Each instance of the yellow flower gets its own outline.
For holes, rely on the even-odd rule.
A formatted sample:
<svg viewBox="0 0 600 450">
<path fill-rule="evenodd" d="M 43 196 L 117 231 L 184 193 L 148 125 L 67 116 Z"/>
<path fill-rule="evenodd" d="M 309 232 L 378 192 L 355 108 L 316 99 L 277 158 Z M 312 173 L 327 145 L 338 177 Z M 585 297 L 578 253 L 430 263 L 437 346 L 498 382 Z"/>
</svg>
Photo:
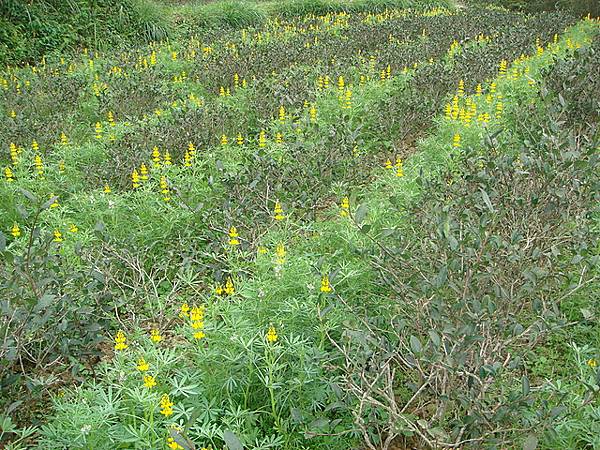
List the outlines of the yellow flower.
<svg viewBox="0 0 600 450">
<path fill-rule="evenodd" d="M 102 137 L 102 131 L 103 133 L 102 125 L 100 122 L 96 122 L 95 127 L 95 135 L 96 139 L 101 139 Z"/>
<path fill-rule="evenodd" d="M 189 315 L 190 308 L 187 302 L 185 302 L 181 305 L 180 309 L 180 313 L 179 316 L 182 317 L 188 317 Z"/>
<path fill-rule="evenodd" d="M 143 379 L 144 385 L 146 388 L 150 389 L 155 386 L 157 384 L 154 376 L 148 375 L 144 375 Z"/>
<path fill-rule="evenodd" d="M 265 147 L 266 147 L 266 133 L 264 129 L 260 131 L 258 141 L 258 146 L 262 148 Z"/>
<path fill-rule="evenodd" d="M 282 123 L 284 123 L 286 119 L 286 113 L 285 109 L 283 105 L 281 105 L 279 109 L 279 121 Z"/>
<path fill-rule="evenodd" d="M 50 197 L 51 200 L 54 197 L 56 197 L 50 205 L 50 208 L 56 208 L 60 206 L 58 200 L 58 196 L 55 196 L 52 192 L 49 197 Z"/>
<path fill-rule="evenodd" d="M 165 176 L 161 176 L 160 181 L 160 186 L 161 192 L 163 195 L 163 200 L 168 203 L 171 199 L 171 198 L 169 194 L 170 191 L 167 180 Z"/>
<path fill-rule="evenodd" d="M 275 141 L 278 145 L 283 143 L 283 134 L 279 132 L 277 133 L 276 134 Z"/>
<path fill-rule="evenodd" d="M 194 338 L 199 340 L 205 338 L 206 335 L 205 334 L 202 330 L 197 330 L 193 335 Z"/>
<path fill-rule="evenodd" d="M 157 146 L 155 146 L 154 148 L 153 146 L 152 156 L 152 160 L 155 167 L 160 167 L 161 157 L 160 151 L 159 150 Z"/>
<path fill-rule="evenodd" d="M 128 346 L 126 343 L 127 338 L 122 330 L 119 330 L 116 335 L 114 339 L 115 343 L 114 349 L 118 351 L 126 349 Z"/>
<path fill-rule="evenodd" d="M 404 176 L 403 169 L 403 163 L 401 158 L 397 158 L 396 161 L 396 176 L 398 177 L 402 177 Z"/>
<path fill-rule="evenodd" d="M 236 138 L 237 144 L 241 146 L 242 145 L 244 144 L 244 138 L 241 133 L 238 133 Z"/>
<path fill-rule="evenodd" d="M 283 243 L 279 243 L 276 248 L 277 264 L 283 265 L 285 262 L 286 251 Z"/>
<path fill-rule="evenodd" d="M 276 203 L 274 209 L 274 219 L 277 220 L 282 220 L 285 218 L 282 207 L 279 201 L 276 201 Z"/>
<path fill-rule="evenodd" d="M 269 343 L 273 343 L 277 341 L 278 340 L 278 336 L 276 332 L 276 329 L 272 326 L 270 326 L 267 333 L 266 338 Z"/>
<path fill-rule="evenodd" d="M 240 237 L 235 226 L 231 226 L 229 232 L 229 237 L 230 237 L 229 241 L 229 245 L 236 246 L 240 244 L 240 241 L 236 238 Z"/>
<path fill-rule="evenodd" d="M 34 139 L 32 142 L 32 149 L 35 153 L 36 152 L 39 150 L 39 146 L 38 142 Z"/>
<path fill-rule="evenodd" d="M 11 168 L 10 167 L 6 167 L 4 170 L 5 177 L 8 183 L 9 182 L 13 182 L 14 180 L 14 174 Z"/>
<path fill-rule="evenodd" d="M 597 360 L 593 358 L 587 361 L 587 365 L 592 368 L 596 368 L 598 364 Z"/>
<path fill-rule="evenodd" d="M 233 295 L 235 291 L 235 290 L 232 278 L 230 277 L 228 277 L 225 284 L 224 293 L 228 295 Z"/>
<path fill-rule="evenodd" d="M 192 321 L 202 321 L 203 319 L 205 310 L 203 306 L 196 306 L 191 309 L 189 316 Z"/>
<path fill-rule="evenodd" d="M 258 253 L 261 254 L 265 254 L 269 251 L 268 250 L 267 248 L 263 246 L 259 246 L 257 250 Z"/>
<path fill-rule="evenodd" d="M 139 172 L 141 180 L 144 181 L 148 180 L 148 172 L 149 172 L 147 167 L 144 162 L 140 165 L 140 169 Z"/>
<path fill-rule="evenodd" d="M 386 163 L 385 161 L 385 168 L 388 169 L 392 169 L 393 167 L 393 165 L 390 159 L 387 159 Z"/>
<path fill-rule="evenodd" d="M 453 140 L 453 147 L 456 148 L 460 148 L 461 146 L 461 137 L 458 133 L 454 135 Z"/>
<path fill-rule="evenodd" d="M 75 224 L 71 224 L 69 228 L 69 231 L 72 233 L 76 233 L 78 232 L 78 228 Z"/>
<path fill-rule="evenodd" d="M 11 230 L 11 235 L 16 238 L 21 236 L 21 231 L 19 225 L 16 223 L 15 222 Z"/>
<path fill-rule="evenodd" d="M 162 339 L 162 337 L 158 329 L 152 329 L 151 331 L 150 338 L 152 342 L 157 343 L 161 341 Z"/>
<path fill-rule="evenodd" d="M 172 161 L 170 153 L 167 151 L 165 151 L 164 156 L 164 164 L 167 165 L 172 165 Z"/>
<path fill-rule="evenodd" d="M 226 145 L 228 144 L 228 139 L 226 135 L 224 134 L 222 134 L 221 139 L 221 145 L 225 146 Z"/>
<path fill-rule="evenodd" d="M 59 161 L 59 166 L 58 164 L 59 172 L 61 172 L 61 173 L 65 171 L 65 164 L 64 160 L 60 160 L 62 161 Z"/>
<path fill-rule="evenodd" d="M 168 437 L 167 440 L 167 445 L 170 449 L 175 450 L 183 450 L 183 446 L 182 448 L 172 437 Z"/>
<path fill-rule="evenodd" d="M 111 193 L 111 189 L 109 185 L 107 184 L 105 184 L 103 190 L 104 193 Z"/>
<path fill-rule="evenodd" d="M 136 367 L 138 371 L 143 372 L 145 372 L 149 370 L 149 365 L 145 360 L 143 357 L 139 359 Z"/>
<path fill-rule="evenodd" d="M 131 175 L 132 182 L 132 186 L 135 190 L 136 189 L 140 187 L 140 178 L 137 169 L 134 169 Z"/>
<path fill-rule="evenodd" d="M 54 230 L 53 235 L 53 242 L 61 242 L 63 241 L 62 234 L 60 230 Z"/>
<path fill-rule="evenodd" d="M 173 414 L 173 411 L 172 406 L 174 405 L 170 400 L 168 394 L 164 394 L 161 398 L 160 403 L 160 413 L 166 417 L 167 417 Z"/>
<path fill-rule="evenodd" d="M 342 200 L 340 207 L 341 207 L 340 215 L 343 217 L 348 217 L 349 213 L 349 209 L 350 207 L 349 203 L 349 199 L 348 197 L 344 197 Z"/>
<path fill-rule="evenodd" d="M 332 291 L 328 275 L 324 275 L 322 278 L 321 282 L 321 286 L 320 291 L 324 293 L 328 293 Z"/>
</svg>

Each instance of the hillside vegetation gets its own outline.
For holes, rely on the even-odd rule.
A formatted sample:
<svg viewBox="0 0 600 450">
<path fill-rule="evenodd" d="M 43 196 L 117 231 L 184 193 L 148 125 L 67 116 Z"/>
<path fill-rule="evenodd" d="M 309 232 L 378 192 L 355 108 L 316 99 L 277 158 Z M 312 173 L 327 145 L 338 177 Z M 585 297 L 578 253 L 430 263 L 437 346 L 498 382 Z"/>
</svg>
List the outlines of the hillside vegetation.
<svg viewBox="0 0 600 450">
<path fill-rule="evenodd" d="M 0 28 L 15 42 L 3 48 L 5 61 L 31 63 L 4 67 L 0 79 L 0 447 L 8 449 L 180 449 L 189 450 L 290 449 L 600 449 L 599 203 L 600 20 L 563 10 L 528 13 L 492 5 L 387 0 L 181 3 L 71 2 L 40 4 L 9 3 L 12 13 L 41 18 Z M 51 22 L 68 31 L 52 34 L 42 26 Z M 32 40 L 24 40 L 32 25 L 42 27 Z"/>
</svg>

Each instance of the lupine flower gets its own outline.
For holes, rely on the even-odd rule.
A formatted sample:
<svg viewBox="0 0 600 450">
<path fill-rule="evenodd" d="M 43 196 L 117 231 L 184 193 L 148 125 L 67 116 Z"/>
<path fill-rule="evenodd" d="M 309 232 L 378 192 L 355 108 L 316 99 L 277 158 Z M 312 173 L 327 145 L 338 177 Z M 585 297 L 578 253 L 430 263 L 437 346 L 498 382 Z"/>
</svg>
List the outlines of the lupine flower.
<svg viewBox="0 0 600 450">
<path fill-rule="evenodd" d="M 142 163 L 139 170 L 140 178 L 143 181 L 147 181 L 149 177 L 148 176 L 149 171 L 145 163 Z"/>
<path fill-rule="evenodd" d="M 276 248 L 276 255 L 277 259 L 276 260 L 277 264 L 282 265 L 285 263 L 285 259 L 286 253 L 285 247 L 283 243 L 279 243 Z"/>
<path fill-rule="evenodd" d="M 317 119 L 317 110 L 315 106 L 314 105 L 310 107 L 309 114 L 310 122 L 312 123 L 316 123 Z"/>
<path fill-rule="evenodd" d="M 454 135 L 453 140 L 453 147 L 456 148 L 460 148 L 461 146 L 461 137 L 458 133 Z"/>
<path fill-rule="evenodd" d="M 236 138 L 237 144 L 241 146 L 242 145 L 244 144 L 244 138 L 241 133 L 238 133 Z"/>
<path fill-rule="evenodd" d="M 464 80 L 460 79 L 459 82 L 457 92 L 459 96 L 463 96 L 465 92 L 465 89 Z"/>
<path fill-rule="evenodd" d="M 259 134 L 258 142 L 258 146 L 262 148 L 262 147 L 266 147 L 266 134 L 265 130 L 261 130 Z"/>
<path fill-rule="evenodd" d="M 10 143 L 10 154 L 12 165 L 15 166 L 18 164 L 18 160 L 19 150 L 15 143 Z"/>
<path fill-rule="evenodd" d="M 258 253 L 261 254 L 265 254 L 269 251 L 268 250 L 267 248 L 263 246 L 259 246 L 257 250 Z"/>
<path fill-rule="evenodd" d="M 170 153 L 169 153 L 167 149 L 164 154 L 164 164 L 167 165 L 172 165 L 172 161 Z"/>
<path fill-rule="evenodd" d="M 340 205 L 341 209 L 340 214 L 342 217 L 348 217 L 349 215 L 349 210 L 350 206 L 349 203 L 349 199 L 348 197 L 344 197 Z"/>
<path fill-rule="evenodd" d="M 188 317 L 189 315 L 190 308 L 187 302 L 185 302 L 181 305 L 180 309 L 180 313 L 179 316 L 182 317 Z"/>
<path fill-rule="evenodd" d="M 15 238 L 17 238 L 21 236 L 21 231 L 19 225 L 16 223 L 15 222 L 11 230 L 11 235 Z"/>
<path fill-rule="evenodd" d="M 240 241 L 236 238 L 240 237 L 235 226 L 231 226 L 229 232 L 229 245 L 236 246 L 240 244 Z"/>
<path fill-rule="evenodd" d="M 63 173 L 65 170 L 65 164 L 64 160 L 60 160 L 59 163 L 58 168 L 60 173 Z"/>
<path fill-rule="evenodd" d="M 173 414 L 173 411 L 172 406 L 175 405 L 171 402 L 168 394 L 164 394 L 161 399 L 160 402 L 160 413 L 166 417 L 167 417 Z"/>
<path fill-rule="evenodd" d="M 226 135 L 224 134 L 222 134 L 221 139 L 221 145 L 224 146 L 228 144 L 228 139 Z"/>
<path fill-rule="evenodd" d="M 150 375 L 145 375 L 143 376 L 143 380 L 144 386 L 148 389 L 150 389 L 156 386 L 156 380 L 154 376 Z"/>
<path fill-rule="evenodd" d="M 170 191 L 167 180 L 165 176 L 161 176 L 160 181 L 160 186 L 161 192 L 163 195 L 163 200 L 168 203 L 171 199 L 170 195 Z"/>
<path fill-rule="evenodd" d="M 62 242 L 63 240 L 62 234 L 60 230 L 54 230 L 53 235 L 53 242 Z"/>
<path fill-rule="evenodd" d="M 285 218 L 282 207 L 279 201 L 276 201 L 276 203 L 274 209 L 274 219 L 277 220 L 282 220 Z"/>
<path fill-rule="evenodd" d="M 122 330 L 119 330 L 116 335 L 114 339 L 115 343 L 114 349 L 118 351 L 125 350 L 128 346 L 126 342 L 127 338 Z"/>
<path fill-rule="evenodd" d="M 388 169 L 392 169 L 393 167 L 393 165 L 390 159 L 387 159 L 385 163 L 385 168 Z"/>
<path fill-rule="evenodd" d="M 279 132 L 277 134 L 276 132 L 275 143 L 279 145 L 283 143 L 283 134 Z"/>
<path fill-rule="evenodd" d="M 135 190 L 136 189 L 140 187 L 140 178 L 138 173 L 136 169 L 134 169 L 131 176 L 132 182 L 132 186 Z"/>
<path fill-rule="evenodd" d="M 44 171 L 42 159 L 39 155 L 35 155 L 34 160 L 34 164 L 38 174 L 41 178 L 43 175 Z"/>
<path fill-rule="evenodd" d="M 157 146 L 153 147 L 152 155 L 152 159 L 154 167 L 160 167 L 161 157 L 160 151 L 159 150 Z"/>
<path fill-rule="evenodd" d="M 402 159 L 398 157 L 396 160 L 396 176 L 398 177 L 402 177 L 404 176 L 403 167 L 403 163 Z"/>
<path fill-rule="evenodd" d="M 327 274 L 322 277 L 320 291 L 324 293 L 328 293 L 332 291 L 332 287 L 331 289 L 329 278 Z"/>
<path fill-rule="evenodd" d="M 60 206 L 58 200 L 58 196 L 55 196 L 52 192 L 49 197 L 50 199 L 54 198 L 53 202 L 50 204 L 50 208 L 56 208 Z"/>
<path fill-rule="evenodd" d="M 267 333 L 266 338 L 266 340 L 270 343 L 275 343 L 278 339 L 278 334 L 277 336 L 276 329 L 272 326 L 270 326 Z"/>
<path fill-rule="evenodd" d="M 232 278 L 230 277 L 228 277 L 225 284 L 224 293 L 228 295 L 233 295 L 235 291 L 235 290 Z"/>
<path fill-rule="evenodd" d="M 282 123 L 284 123 L 286 119 L 286 113 L 285 108 L 282 104 L 279 109 L 279 121 Z"/>
<path fill-rule="evenodd" d="M 158 329 L 152 329 L 151 331 L 150 338 L 152 342 L 157 343 L 161 341 L 162 339 L 162 337 Z"/>
<path fill-rule="evenodd" d="M 183 450 L 183 446 L 182 448 L 172 437 L 168 437 L 167 440 L 167 445 L 170 449 L 175 450 Z"/>
<path fill-rule="evenodd" d="M 103 192 L 109 194 L 107 193 L 111 193 L 111 189 L 109 185 L 107 184 L 105 184 L 103 190 Z"/>
<path fill-rule="evenodd" d="M 143 357 L 141 358 L 139 358 L 137 364 L 136 369 L 141 372 L 145 372 L 149 370 L 149 365 L 145 360 Z"/>
<path fill-rule="evenodd" d="M 69 228 L 69 232 L 73 233 L 77 233 L 78 232 L 78 228 L 75 224 L 71 224 Z"/>
<path fill-rule="evenodd" d="M 15 178 L 14 179 L 14 174 L 11 168 L 10 167 L 6 167 L 4 170 L 5 177 L 7 182 L 13 182 Z"/>
<path fill-rule="evenodd" d="M 98 140 L 102 138 L 103 129 L 102 126 L 101 122 L 96 122 L 95 127 L 95 136 Z"/>
<path fill-rule="evenodd" d="M 60 136 L 60 140 L 62 145 L 68 145 L 69 142 L 67 137 L 65 133 L 63 131 Z"/>
<path fill-rule="evenodd" d="M 38 152 L 39 150 L 39 146 L 38 142 L 34 139 L 33 141 L 32 139 L 32 149 L 34 152 Z"/>
<path fill-rule="evenodd" d="M 597 360 L 593 358 L 587 361 L 587 365 L 592 368 L 596 368 L 598 364 Z"/>
</svg>

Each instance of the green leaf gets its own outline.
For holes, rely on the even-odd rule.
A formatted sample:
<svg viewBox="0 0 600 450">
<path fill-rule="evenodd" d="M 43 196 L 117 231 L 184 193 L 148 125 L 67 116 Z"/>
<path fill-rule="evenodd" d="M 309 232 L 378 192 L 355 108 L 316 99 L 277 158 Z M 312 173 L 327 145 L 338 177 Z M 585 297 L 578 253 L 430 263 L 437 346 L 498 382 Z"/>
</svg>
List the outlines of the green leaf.
<svg viewBox="0 0 600 450">
<path fill-rule="evenodd" d="M 223 439 L 228 449 L 229 450 L 243 450 L 243 446 L 241 442 L 237 436 L 232 432 L 229 430 L 225 430 L 223 434 Z"/>
<path fill-rule="evenodd" d="M 360 225 L 364 220 L 368 212 L 368 206 L 365 204 L 361 204 L 357 209 L 355 215 L 355 220 L 358 225 Z"/>
<path fill-rule="evenodd" d="M 523 444 L 523 450 L 535 450 L 537 447 L 538 443 L 538 439 L 535 435 L 531 434 L 529 435 L 528 435 Z"/>
<path fill-rule="evenodd" d="M 480 189 L 481 194 L 484 202 L 488 208 L 493 214 L 495 211 L 488 195 L 483 189 Z"/>
<path fill-rule="evenodd" d="M 412 335 L 410 337 L 410 344 L 411 350 L 415 353 L 420 353 L 422 350 L 422 345 L 420 341 L 416 336 Z"/>
</svg>

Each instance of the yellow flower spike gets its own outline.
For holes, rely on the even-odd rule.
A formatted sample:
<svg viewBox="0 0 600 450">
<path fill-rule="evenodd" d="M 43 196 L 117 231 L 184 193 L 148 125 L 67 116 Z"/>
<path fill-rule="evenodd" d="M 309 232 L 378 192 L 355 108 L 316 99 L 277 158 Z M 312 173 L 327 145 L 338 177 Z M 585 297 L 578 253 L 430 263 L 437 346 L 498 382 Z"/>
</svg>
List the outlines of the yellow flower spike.
<svg viewBox="0 0 600 450">
<path fill-rule="evenodd" d="M 351 109 L 352 107 L 352 91 L 348 89 L 345 93 L 344 95 L 344 99 L 343 108 L 346 109 Z"/>
<path fill-rule="evenodd" d="M 152 155 L 152 159 L 154 167 L 160 167 L 161 165 L 161 155 L 159 150 L 157 146 L 153 147 Z"/>
<path fill-rule="evenodd" d="M 338 88 L 340 91 L 344 89 L 345 85 L 345 82 L 343 76 L 339 76 L 337 84 Z"/>
<path fill-rule="evenodd" d="M 183 450 L 183 446 L 182 448 L 172 437 L 168 437 L 167 440 L 167 447 L 173 450 Z"/>
<path fill-rule="evenodd" d="M 166 417 L 167 417 L 173 414 L 173 411 L 172 406 L 174 405 L 171 401 L 168 394 L 164 394 L 161 398 L 160 403 L 160 413 Z"/>
<path fill-rule="evenodd" d="M 482 95 L 483 91 L 483 89 L 481 83 L 479 83 L 476 87 L 476 96 L 478 97 Z"/>
<path fill-rule="evenodd" d="M 180 309 L 180 313 L 179 316 L 182 317 L 188 317 L 189 315 L 190 308 L 187 302 L 185 302 L 181 305 Z"/>
<path fill-rule="evenodd" d="M 228 277 L 225 284 L 223 291 L 226 295 L 232 295 L 235 293 L 235 289 L 232 278 L 230 277 Z"/>
<path fill-rule="evenodd" d="M 16 145 L 17 144 L 11 143 L 10 144 L 10 154 L 12 165 L 14 166 L 18 165 L 18 160 L 19 150 Z"/>
<path fill-rule="evenodd" d="M 324 293 L 328 293 L 332 291 L 331 284 L 330 286 L 330 281 L 328 275 L 325 275 L 322 277 L 320 291 Z"/>
<path fill-rule="evenodd" d="M 128 346 L 126 342 L 128 340 L 127 339 L 123 331 L 119 330 L 116 335 L 114 339 L 115 344 L 113 348 L 117 351 L 125 350 Z"/>
<path fill-rule="evenodd" d="M 59 163 L 58 168 L 60 173 L 63 173 L 65 170 L 65 164 L 64 160 L 60 160 Z"/>
<path fill-rule="evenodd" d="M 12 182 L 15 180 L 13 171 L 12 170 L 10 167 L 6 167 L 4 170 L 4 174 L 7 182 Z"/>
<path fill-rule="evenodd" d="M 44 172 L 43 162 L 40 156 L 38 155 L 37 154 L 34 158 L 34 164 L 37 172 L 40 177 L 42 177 Z"/>
<path fill-rule="evenodd" d="M 490 94 L 492 94 L 492 95 L 496 94 L 497 86 L 495 82 L 492 82 L 490 86 Z"/>
<path fill-rule="evenodd" d="M 157 385 L 155 377 L 151 375 L 144 375 L 143 378 L 143 383 L 144 385 L 147 389 L 151 389 Z"/>
<path fill-rule="evenodd" d="M 587 361 L 587 365 L 592 368 L 596 368 L 598 364 L 597 360 L 593 358 Z"/>
<path fill-rule="evenodd" d="M 164 152 L 164 164 L 167 165 L 172 165 L 172 159 L 170 154 L 168 150 Z"/>
<path fill-rule="evenodd" d="M 315 106 L 314 105 L 310 107 L 309 114 L 310 122 L 312 123 L 316 123 L 317 119 L 317 110 Z"/>
<path fill-rule="evenodd" d="M 11 229 L 11 235 L 15 238 L 17 238 L 21 236 L 21 231 L 19 225 L 16 223 L 15 222 L 13 226 Z"/>
<path fill-rule="evenodd" d="M 195 332 L 194 331 L 193 337 L 198 340 L 200 340 L 206 337 L 206 335 L 203 330 L 199 330 Z"/>
<path fill-rule="evenodd" d="M 504 108 L 503 104 L 501 101 L 496 104 L 496 110 L 495 115 L 496 119 L 500 119 L 502 116 Z"/>
<path fill-rule="evenodd" d="M 462 80 L 459 80 L 458 88 L 457 93 L 459 96 L 463 96 L 465 93 L 465 89 L 464 80 L 460 79 Z"/>
<path fill-rule="evenodd" d="M 279 133 L 276 133 L 275 143 L 279 145 L 283 143 L 283 137 L 282 133 L 278 132 Z"/>
<path fill-rule="evenodd" d="M 274 326 L 270 326 L 267 333 L 266 338 L 267 342 L 272 343 L 274 343 L 278 340 L 278 336 L 276 330 Z"/>
<path fill-rule="evenodd" d="M 69 143 L 68 138 L 65 133 L 61 133 L 60 138 L 61 144 L 64 145 L 68 145 Z"/>
<path fill-rule="evenodd" d="M 170 194 L 170 190 L 168 184 L 167 178 L 165 176 L 161 176 L 160 181 L 160 188 L 161 192 L 163 195 L 163 200 L 168 203 L 171 199 Z"/>
<path fill-rule="evenodd" d="M 278 221 L 282 220 L 286 217 L 285 216 L 283 213 L 283 209 L 279 201 L 277 200 L 275 204 L 274 211 L 274 219 Z"/>
<path fill-rule="evenodd" d="M 225 88 L 222 86 L 221 85 L 219 92 L 219 96 L 223 97 L 226 96 Z"/>
<path fill-rule="evenodd" d="M 277 264 L 282 265 L 285 263 L 286 251 L 285 247 L 283 243 L 279 243 L 276 248 L 276 260 Z"/>
<path fill-rule="evenodd" d="M 221 284 L 219 284 L 215 287 L 215 291 L 216 295 L 220 295 L 219 296 L 224 294 L 224 290 Z"/>
<path fill-rule="evenodd" d="M 49 197 L 49 199 L 50 199 L 54 198 L 54 200 L 53 201 L 50 205 L 50 208 L 56 208 L 60 206 L 58 200 L 58 196 L 56 196 L 52 193 L 51 193 Z M 55 198 L 53 197 L 57 197 Z"/>
<path fill-rule="evenodd" d="M 135 190 L 136 189 L 140 187 L 140 178 L 137 169 L 134 169 L 132 172 L 131 176 L 132 182 L 132 186 Z"/>
<path fill-rule="evenodd" d="M 453 138 L 453 148 L 460 148 L 461 146 L 461 138 L 460 134 L 456 133 Z"/>
<path fill-rule="evenodd" d="M 228 139 L 226 135 L 224 134 L 222 134 L 221 139 L 220 141 L 222 146 L 224 146 L 228 144 Z"/>
<path fill-rule="evenodd" d="M 39 146 L 38 142 L 34 139 L 32 142 L 32 149 L 34 152 L 38 152 L 39 150 Z"/>
<path fill-rule="evenodd" d="M 258 141 L 258 146 L 262 148 L 262 147 L 266 147 L 266 133 L 264 129 L 260 131 Z"/>
<path fill-rule="evenodd" d="M 96 122 L 95 127 L 95 136 L 98 140 L 102 138 L 103 128 L 101 123 L 100 122 Z"/>
<path fill-rule="evenodd" d="M 141 372 L 145 372 L 148 371 L 150 366 L 149 365 L 142 356 L 140 359 L 139 357 L 137 364 L 136 369 Z"/>
<path fill-rule="evenodd" d="M 77 233 L 78 232 L 78 228 L 75 224 L 71 224 L 69 228 L 69 232 L 73 233 Z"/>
<path fill-rule="evenodd" d="M 279 108 L 279 112 L 278 113 L 280 123 L 285 123 L 286 117 L 286 113 L 285 108 L 282 104 Z"/>
<path fill-rule="evenodd" d="M 103 192 L 107 194 L 110 193 L 111 193 L 111 189 L 109 185 L 107 184 L 105 184 L 103 190 Z"/>
<path fill-rule="evenodd" d="M 341 202 L 340 207 L 341 208 L 340 215 L 343 217 L 348 217 L 349 215 L 350 204 L 349 203 L 349 199 L 348 197 L 344 197 Z"/>
<path fill-rule="evenodd" d="M 159 331 L 158 329 L 152 329 L 150 334 L 150 338 L 153 343 L 158 343 L 162 340 L 162 336 Z"/>
<path fill-rule="evenodd" d="M 10 111 L 9 116 L 10 117 L 14 119 L 15 117 L 16 119 L 16 112 L 14 109 Z"/>
<path fill-rule="evenodd" d="M 240 241 L 236 238 L 240 237 L 235 226 L 231 226 L 229 230 L 229 245 L 234 246 L 240 245 Z"/>
<path fill-rule="evenodd" d="M 111 126 L 115 126 L 114 113 L 113 115 L 112 111 L 108 111 L 107 116 L 107 120 Z"/>
<path fill-rule="evenodd" d="M 259 246 L 257 250 L 258 253 L 261 254 L 266 254 L 268 251 L 267 247 L 261 246 Z"/>
<path fill-rule="evenodd" d="M 399 177 L 403 177 L 404 175 L 404 163 L 403 163 L 401 158 L 396 158 L 396 176 Z"/>
<path fill-rule="evenodd" d="M 188 147 L 187 151 L 191 158 L 193 158 L 194 157 L 196 153 L 196 149 L 193 143 L 191 141 L 189 144 L 188 142 Z"/>
</svg>

